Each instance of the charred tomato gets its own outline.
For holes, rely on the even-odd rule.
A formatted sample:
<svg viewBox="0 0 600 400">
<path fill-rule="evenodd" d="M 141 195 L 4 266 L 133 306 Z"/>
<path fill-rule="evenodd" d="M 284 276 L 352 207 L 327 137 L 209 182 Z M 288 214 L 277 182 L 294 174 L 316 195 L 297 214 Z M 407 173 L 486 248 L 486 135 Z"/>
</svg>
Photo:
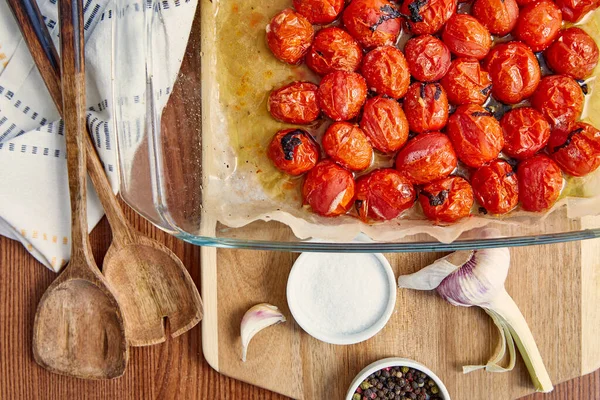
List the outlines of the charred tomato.
<svg viewBox="0 0 600 400">
<path fill-rule="evenodd" d="M 366 80 L 369 89 L 374 91 L 379 94 L 388 96 L 395 99 L 401 98 L 405 95 L 410 83 L 410 75 L 407 62 L 402 52 L 394 46 L 383 46 L 370 51 L 364 58 L 362 66 L 362 74 Z"/>
<path fill-rule="evenodd" d="M 414 78 L 420 81 L 427 82 L 438 81 L 447 73 L 451 63 L 451 54 L 449 48 L 439 39 L 431 35 L 423 35 L 414 37 L 407 41 L 404 49 L 404 53 L 409 67 L 410 73 Z"/>
<path fill-rule="evenodd" d="M 487 28 L 480 23 L 476 18 L 466 14 L 455 14 L 449 19 L 444 28 L 442 35 L 443 40 L 453 54 L 459 57 L 471 57 L 480 60 L 486 56 L 491 48 L 492 44 L 491 35 Z"/>
<path fill-rule="evenodd" d="M 584 16 L 589 12 L 599 7 L 600 6 L 600 2 L 596 0 L 556 0 L 555 2 L 559 9 L 562 11 L 563 17 L 566 21 L 573 22 L 578 22 Z"/>
<path fill-rule="evenodd" d="M 564 127 L 557 129 L 552 132 L 548 146 L 548 151 L 553 159 L 560 167 L 564 171 L 570 175 L 575 176 L 584 176 L 596 170 L 600 165 L 600 131 L 587 123 L 579 122 L 568 127 Z"/>
<path fill-rule="evenodd" d="M 562 13 L 552 0 L 537 0 L 521 9 L 517 23 L 513 33 L 516 38 L 522 41 L 530 47 L 535 52 L 541 51 L 547 48 L 557 37 L 562 25 Z"/>
<path fill-rule="evenodd" d="M 544 57 L 549 67 L 556 73 L 566 75 L 576 79 L 584 79 L 590 76 L 598 63 L 599 55 L 599 49 L 593 38 L 580 28 L 576 27 L 572 27 L 561 31 L 555 42 L 551 44 L 544 54 Z"/>
<path fill-rule="evenodd" d="M 523 161 L 518 165 L 517 174 L 519 190 L 519 199 L 524 210 L 537 212 L 549 209 L 557 200 L 561 192 L 563 184 L 563 180 L 561 171 L 558 165 L 546 155 L 539 154 Z"/>
<path fill-rule="evenodd" d="M 366 169 L 371 164 L 373 155 L 373 150 L 365 133 L 356 125 L 346 122 L 334 122 L 326 131 L 322 139 L 322 145 L 325 152 L 329 157 L 345 168 L 355 171 L 360 171 Z"/>
<path fill-rule="evenodd" d="M 448 120 L 448 116 L 449 112 L 447 96 L 442 86 L 438 83 L 424 83 L 416 82 L 410 86 L 408 92 L 403 101 L 403 108 L 411 131 L 419 133 L 430 131 L 438 131 L 444 128 Z"/>
<path fill-rule="evenodd" d="M 410 32 L 416 35 L 431 34 L 438 32 L 453 14 L 456 12 L 458 3 L 457 0 L 407 0 L 403 2 L 401 9 L 402 14 L 405 15 L 406 24 Z"/>
<path fill-rule="evenodd" d="M 311 24 L 327 24 L 332 22 L 336 19 L 343 9 L 345 4 L 345 0 L 294 0 L 293 5 L 297 12 L 304 16 Z"/>
<path fill-rule="evenodd" d="M 318 74 L 323 75 L 339 70 L 352 72 L 358 69 L 362 60 L 362 50 L 358 43 L 345 31 L 336 27 L 330 27 L 320 30 L 315 36 L 314 41 L 305 59 L 307 66 Z"/>
<path fill-rule="evenodd" d="M 268 110 L 274 118 L 280 121 L 295 124 L 307 124 L 314 121 L 318 118 L 320 111 L 317 99 L 317 86 L 308 82 L 294 82 L 271 92 L 268 101 Z"/>
<path fill-rule="evenodd" d="M 529 107 L 522 107 L 510 111 L 505 114 L 500 121 L 505 141 L 503 150 L 505 154 L 513 158 L 521 160 L 532 156 L 543 148 L 547 144 L 551 130 L 550 125 L 541 113 L 534 109 Z"/>
<path fill-rule="evenodd" d="M 516 174 L 510 164 L 502 160 L 495 160 L 489 164 L 481 167 L 472 175 L 471 180 L 472 188 L 476 199 L 481 206 L 487 211 L 493 214 L 504 214 L 515 208 L 518 203 L 518 182 Z"/>
<path fill-rule="evenodd" d="M 304 203 L 309 205 L 314 212 L 323 216 L 332 217 L 346 213 L 352 205 L 355 191 L 355 183 L 351 172 L 330 160 L 323 160 L 316 165 L 307 175 L 303 185 L 302 192 Z"/>
<path fill-rule="evenodd" d="M 519 14 L 519 8 L 516 0 L 475 0 L 472 9 L 473 16 L 479 20 L 492 34 L 500 36 L 506 35 L 512 31 L 517 22 Z"/>
<path fill-rule="evenodd" d="M 318 97 L 320 108 L 327 116 L 335 121 L 341 121 L 353 119 L 359 114 L 360 110 L 366 99 L 367 87 L 364 78 L 358 73 L 343 71 L 335 71 L 325 76 L 321 81 L 318 91 Z"/>
<path fill-rule="evenodd" d="M 501 102 L 509 104 L 515 104 L 531 96 L 539 84 L 541 77 L 541 71 L 536 57 L 528 46 L 520 42 L 513 42 L 496 45 L 488 55 L 485 61 L 484 65 L 491 77 L 493 86 L 492 91 L 494 97 Z"/>
<path fill-rule="evenodd" d="M 314 30 L 311 24 L 305 17 L 291 9 L 285 9 L 274 16 L 266 28 L 266 37 L 268 45 L 275 57 L 281 61 L 291 64 L 299 64 L 309 49 L 314 37 Z"/>
<path fill-rule="evenodd" d="M 366 101 L 360 122 L 360 126 L 369 138 L 373 147 L 383 153 L 392 153 L 396 151 L 404 145 L 408 138 L 409 129 L 408 122 L 400 104 L 392 99 L 380 96 L 376 96 Z"/>
<path fill-rule="evenodd" d="M 346 29 L 360 44 L 366 48 L 371 48 L 384 45 L 390 45 L 394 44 L 401 30 L 401 16 L 398 10 L 394 4 L 386 0 L 352 0 L 343 13 L 342 20 Z"/>
<path fill-rule="evenodd" d="M 440 81 L 446 92 L 449 102 L 455 105 L 470 104 L 477 104 L 482 105 L 488 98 L 492 89 L 492 82 L 487 71 L 481 68 L 480 64 L 476 59 L 468 58 L 458 58 L 452 61 L 449 71 Z"/>
<path fill-rule="evenodd" d="M 319 157 L 319 148 L 313 137 L 306 131 L 299 129 L 286 129 L 278 132 L 271 141 L 267 150 L 267 155 L 278 169 L 290 175 L 300 175 L 310 170 L 317 164 Z"/>
<path fill-rule="evenodd" d="M 461 106 L 450 116 L 447 127 L 447 133 L 460 160 L 467 165 L 471 167 L 479 167 L 497 158 L 504 145 L 504 137 L 499 123 L 490 112 L 478 105 L 471 104 Z"/>
<path fill-rule="evenodd" d="M 571 78 L 563 75 L 551 75 L 543 78 L 538 87 L 531 98 L 531 102 L 532 106 L 543 114 L 554 126 L 561 125 L 567 125 L 577 120 L 580 116 L 583 110 L 584 100 L 584 96 L 581 88 L 577 82 Z"/>
<path fill-rule="evenodd" d="M 473 191 L 469 183 L 463 178 L 456 176 L 450 177 L 435 181 L 423 187 L 419 195 L 419 201 L 422 207 L 424 213 L 427 218 L 438 223 L 451 223 L 470 215 L 474 200 Z"/>
<path fill-rule="evenodd" d="M 370 219 L 377 220 L 390 220 L 395 218 L 403 211 L 411 207 L 414 203 L 416 199 L 416 193 L 413 185 L 408 179 L 395 170 L 391 169 L 380 169 L 371 172 L 359 178 L 356 183 L 356 195 L 355 202 L 358 214 L 360 219 L 366 222 Z"/>
<path fill-rule="evenodd" d="M 419 135 L 409 141 L 405 147 L 398 153 L 395 164 L 395 168 L 409 179 L 413 184 L 425 184 L 449 176 L 457 166 L 458 160 L 453 147 L 447 136 L 438 132 L 432 132 Z"/>
</svg>

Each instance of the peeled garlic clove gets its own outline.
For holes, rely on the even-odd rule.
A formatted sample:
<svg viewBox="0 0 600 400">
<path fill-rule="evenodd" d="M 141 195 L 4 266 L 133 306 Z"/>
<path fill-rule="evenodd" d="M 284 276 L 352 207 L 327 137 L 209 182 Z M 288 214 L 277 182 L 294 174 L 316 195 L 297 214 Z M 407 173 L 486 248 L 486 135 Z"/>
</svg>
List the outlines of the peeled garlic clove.
<svg viewBox="0 0 600 400">
<path fill-rule="evenodd" d="M 249 343 L 254 336 L 263 329 L 275 324 L 287 321 L 285 317 L 277 307 L 266 303 L 262 303 L 254 306 L 247 311 L 242 319 L 241 324 L 242 359 L 242 361 L 246 361 L 247 350 Z"/>
<path fill-rule="evenodd" d="M 398 287 L 403 288 L 422 290 L 433 290 L 437 288 L 445 278 L 457 270 L 471 258 L 473 251 L 457 251 L 437 260 L 433 263 L 412 274 L 398 276 Z"/>
</svg>

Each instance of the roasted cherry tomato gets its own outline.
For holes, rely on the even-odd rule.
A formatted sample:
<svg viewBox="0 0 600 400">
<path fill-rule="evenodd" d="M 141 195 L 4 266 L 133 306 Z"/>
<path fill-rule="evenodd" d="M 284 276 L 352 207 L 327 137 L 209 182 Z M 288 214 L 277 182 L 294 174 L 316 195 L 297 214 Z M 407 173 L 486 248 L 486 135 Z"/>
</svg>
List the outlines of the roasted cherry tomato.
<svg viewBox="0 0 600 400">
<path fill-rule="evenodd" d="M 371 48 L 384 45 L 390 45 L 394 44 L 401 30 L 401 16 L 394 3 L 384 0 L 353 0 L 345 9 L 342 17 L 343 23 L 346 29 L 360 44 L 366 48 Z"/>
<path fill-rule="evenodd" d="M 405 0 L 402 5 L 401 10 L 402 14 L 406 16 L 406 23 L 410 32 L 416 35 L 431 34 L 438 32 L 448 20 L 457 10 L 457 0 Z"/>
<path fill-rule="evenodd" d="M 566 75 L 576 79 L 584 79 L 590 76 L 598 63 L 599 55 L 599 49 L 593 38 L 580 28 L 576 27 L 572 27 L 561 31 L 557 39 L 544 53 L 544 57 L 549 67 L 556 73 Z"/>
<path fill-rule="evenodd" d="M 360 110 L 366 99 L 367 87 L 364 78 L 358 73 L 343 71 L 335 71 L 325 76 L 321 81 L 318 92 L 319 103 L 322 110 L 327 116 L 335 121 L 341 121 L 353 119 L 359 114 Z"/>
<path fill-rule="evenodd" d="M 562 24 L 562 14 L 559 8 L 550 0 L 537 0 L 521 9 L 517 23 L 513 33 L 516 38 L 522 41 L 530 47 L 535 52 L 546 49 L 557 37 L 560 31 Z"/>
<path fill-rule="evenodd" d="M 479 167 L 497 158 L 504 145 L 504 137 L 499 123 L 490 112 L 478 105 L 471 104 L 461 106 L 450 116 L 447 127 L 447 133 L 460 160 L 467 165 L 471 167 Z"/>
<path fill-rule="evenodd" d="M 517 1 L 513 0 L 475 0 L 472 9 L 472 15 L 476 18 L 494 35 L 503 36 L 511 32 L 518 20 L 519 12 Z"/>
<path fill-rule="evenodd" d="M 524 210 L 537 212 L 549 209 L 557 200 L 561 192 L 563 184 L 563 180 L 561 171 L 558 165 L 546 155 L 538 154 L 520 163 L 517 170 L 517 174 L 519 190 L 519 198 Z"/>
<path fill-rule="evenodd" d="M 487 211 L 493 214 L 504 214 L 515 208 L 518 203 L 518 183 L 516 174 L 510 164 L 501 160 L 494 160 L 489 164 L 481 167 L 471 176 L 471 184 L 475 197 L 480 205 Z"/>
<path fill-rule="evenodd" d="M 469 183 L 463 178 L 456 176 L 450 177 L 435 181 L 423 187 L 419 195 L 419 201 L 426 217 L 438 223 L 451 223 L 470 215 L 474 200 L 473 192 Z"/>
<path fill-rule="evenodd" d="M 371 164 L 373 155 L 373 149 L 365 133 L 356 125 L 346 122 L 334 122 L 327 130 L 322 139 L 322 145 L 325 152 L 328 156 L 342 166 L 353 171 L 358 171 L 366 169 Z"/>
<path fill-rule="evenodd" d="M 394 152 L 403 146 L 407 142 L 409 130 L 408 122 L 400 104 L 392 99 L 376 96 L 366 101 L 360 122 L 360 126 L 369 138 L 374 148 L 384 153 L 390 153 Z"/>
<path fill-rule="evenodd" d="M 600 131 L 587 123 L 580 122 L 567 127 L 562 127 L 553 131 L 548 144 L 548 152 L 561 169 L 567 173 L 574 176 L 584 176 L 597 169 L 600 165 Z"/>
<path fill-rule="evenodd" d="M 571 78 L 563 75 L 551 75 L 543 78 L 538 87 L 531 98 L 531 102 L 532 106 L 542 113 L 554 126 L 561 125 L 567 125 L 577 120 L 580 116 L 583 110 L 584 102 L 584 96 L 581 88 L 577 82 Z"/>
<path fill-rule="evenodd" d="M 336 19 L 343 9 L 345 4 L 345 0 L 294 0 L 293 5 L 297 12 L 304 16 L 311 24 L 327 24 L 332 22 Z"/>
<path fill-rule="evenodd" d="M 448 176 L 453 172 L 457 165 L 458 161 L 453 147 L 447 136 L 438 132 L 427 133 L 421 134 L 410 140 L 404 148 L 398 153 L 395 164 L 397 170 L 415 184 L 425 184 Z"/>
<path fill-rule="evenodd" d="M 402 52 L 395 47 L 391 46 L 383 46 L 370 51 L 364 58 L 362 69 L 362 73 L 367 82 L 368 88 L 380 94 L 388 96 L 395 99 L 401 98 L 405 95 L 410 83 L 410 75 L 407 62 Z"/>
<path fill-rule="evenodd" d="M 319 148 L 313 137 L 306 131 L 299 129 L 286 129 L 278 132 L 271 141 L 267 151 L 267 155 L 278 169 L 291 175 L 300 175 L 312 169 L 316 164 L 319 158 Z"/>
<path fill-rule="evenodd" d="M 311 24 L 305 17 L 291 9 L 285 9 L 274 16 L 266 28 L 266 36 L 268 45 L 275 57 L 284 62 L 291 64 L 299 64 L 309 49 L 314 37 L 314 30 Z"/>
<path fill-rule="evenodd" d="M 458 58 L 453 60 L 450 68 L 447 74 L 441 79 L 441 83 L 447 94 L 449 102 L 455 105 L 470 104 L 477 104 L 482 105 L 488 98 L 492 89 L 492 84 L 489 73 L 482 69 L 479 62 L 475 59 L 469 58 Z"/>
<path fill-rule="evenodd" d="M 505 141 L 503 151 L 509 156 L 521 160 L 531 157 L 545 146 L 550 136 L 550 125 L 541 113 L 534 109 L 529 107 L 513 109 L 505 114 L 500 121 Z"/>
<path fill-rule="evenodd" d="M 407 60 L 411 75 L 416 79 L 420 81 L 426 82 L 439 81 L 447 72 L 450 67 L 451 59 L 450 51 L 446 45 L 436 37 L 428 35 L 414 37 L 407 41 L 404 49 L 404 53 Z"/>
<path fill-rule="evenodd" d="M 268 110 L 274 118 L 280 121 L 295 124 L 306 124 L 314 121 L 318 118 L 320 111 L 317 99 L 317 86 L 308 82 L 294 82 L 271 92 L 268 101 Z"/>
<path fill-rule="evenodd" d="M 403 108 L 408 121 L 410 130 L 419 133 L 430 131 L 438 131 L 444 128 L 448 120 L 448 113 L 449 113 L 447 96 L 442 86 L 438 83 L 425 83 L 415 82 L 409 88 L 408 92 L 403 101 Z"/>
<path fill-rule="evenodd" d="M 356 183 L 356 195 L 355 202 L 358 214 L 361 220 L 366 222 L 370 219 L 379 220 L 390 220 L 395 218 L 403 211 L 411 207 L 414 203 L 416 199 L 416 193 L 413 185 L 408 179 L 395 170 L 391 169 L 379 169 L 372 172 L 359 178 Z"/>
<path fill-rule="evenodd" d="M 442 35 L 443 40 L 453 54 L 459 57 L 472 57 L 481 60 L 487 55 L 492 45 L 491 35 L 487 28 L 480 23 L 476 18 L 466 14 L 454 14 L 448 21 L 445 26 Z"/>
<path fill-rule="evenodd" d="M 536 57 L 528 46 L 520 42 L 510 42 L 495 46 L 490 52 L 485 61 L 484 65 L 489 73 L 493 84 L 492 91 L 494 97 L 501 102 L 509 104 L 515 104 L 532 95 L 539 83 L 541 78 L 541 71 Z"/>
<path fill-rule="evenodd" d="M 600 6 L 600 2 L 596 0 L 556 0 L 555 2 L 558 7 L 562 12 L 564 20 L 571 22 L 578 22 L 584 15 Z"/>
<path fill-rule="evenodd" d="M 339 70 L 352 72 L 358 69 L 362 60 L 362 50 L 358 43 L 345 31 L 336 27 L 330 27 L 320 30 L 316 35 L 314 41 L 305 59 L 307 66 L 320 75 L 324 75 Z"/>
<path fill-rule="evenodd" d="M 313 211 L 324 216 L 336 216 L 346 213 L 352 205 L 355 191 L 355 183 L 351 172 L 330 160 L 323 160 L 316 165 L 307 175 L 303 185 L 302 192 L 304 203 L 310 205 Z"/>
</svg>

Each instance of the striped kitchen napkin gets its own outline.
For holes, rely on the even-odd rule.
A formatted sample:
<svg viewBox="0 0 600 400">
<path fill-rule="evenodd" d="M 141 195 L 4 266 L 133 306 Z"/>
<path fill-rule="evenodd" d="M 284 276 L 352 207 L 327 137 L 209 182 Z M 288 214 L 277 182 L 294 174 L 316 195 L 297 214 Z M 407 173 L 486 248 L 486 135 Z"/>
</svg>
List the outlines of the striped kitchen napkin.
<svg viewBox="0 0 600 400">
<path fill-rule="evenodd" d="M 33 256 L 46 266 L 58 272 L 70 258 L 70 214 L 63 124 L 41 78 L 6 1 L 0 1 L 0 234 L 21 242 Z M 155 34 L 165 43 L 168 51 L 164 61 L 170 85 L 160 90 L 169 93 L 182 60 L 198 0 L 144 0 L 138 1 L 84 0 L 85 19 L 88 125 L 108 177 L 116 193 L 118 185 L 114 131 L 114 112 L 112 93 L 112 49 L 115 19 L 118 12 L 141 12 L 150 10 L 160 15 L 163 28 Z M 37 0 L 46 24 L 58 49 L 57 0 Z M 88 221 L 90 231 L 104 214 L 93 188 L 88 183 Z M 135 87 L 137 80 L 116 77 L 123 93 L 128 93 L 132 98 L 143 95 L 144 87 Z M 141 46 L 143 42 L 138 36 L 119 37 L 119 41 L 130 40 L 129 46 Z"/>
</svg>

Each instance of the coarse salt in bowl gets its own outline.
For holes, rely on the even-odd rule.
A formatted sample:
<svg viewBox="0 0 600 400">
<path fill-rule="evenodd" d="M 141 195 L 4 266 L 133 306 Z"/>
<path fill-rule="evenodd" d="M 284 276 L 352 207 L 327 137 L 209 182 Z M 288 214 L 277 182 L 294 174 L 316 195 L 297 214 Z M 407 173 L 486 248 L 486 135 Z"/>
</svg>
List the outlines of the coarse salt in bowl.
<svg viewBox="0 0 600 400">
<path fill-rule="evenodd" d="M 287 299 L 289 308 L 294 318 L 303 330 L 315 338 L 328 343 L 343 345 L 359 343 L 372 337 L 384 327 L 394 311 L 396 300 L 396 280 L 390 264 L 382 254 L 342 253 L 303 253 L 298 257 L 289 275 L 287 286 Z"/>
</svg>

